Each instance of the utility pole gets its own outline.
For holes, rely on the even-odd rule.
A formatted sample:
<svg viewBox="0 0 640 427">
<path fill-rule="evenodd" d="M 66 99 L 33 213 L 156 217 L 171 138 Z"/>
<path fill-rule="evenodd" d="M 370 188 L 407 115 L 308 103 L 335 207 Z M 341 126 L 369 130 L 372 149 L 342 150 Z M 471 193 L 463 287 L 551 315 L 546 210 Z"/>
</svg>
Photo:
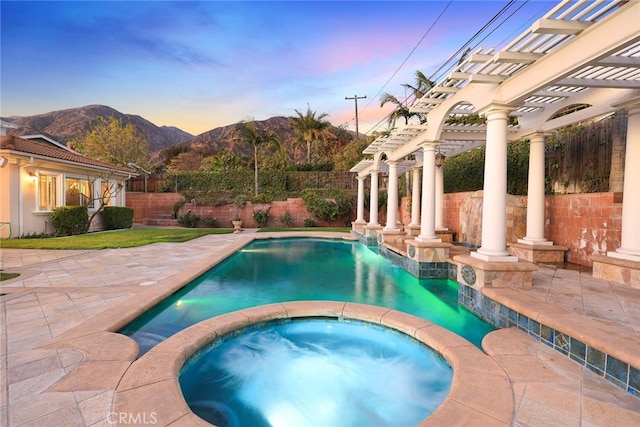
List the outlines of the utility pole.
<svg viewBox="0 0 640 427">
<path fill-rule="evenodd" d="M 354 97 L 345 97 L 345 100 L 354 100 L 355 102 L 355 113 L 356 133 L 356 139 L 359 139 L 358 118 L 358 105 L 357 103 L 358 99 L 366 99 L 367 97 L 366 95 L 361 97 L 356 96 L 355 94 Z"/>
</svg>

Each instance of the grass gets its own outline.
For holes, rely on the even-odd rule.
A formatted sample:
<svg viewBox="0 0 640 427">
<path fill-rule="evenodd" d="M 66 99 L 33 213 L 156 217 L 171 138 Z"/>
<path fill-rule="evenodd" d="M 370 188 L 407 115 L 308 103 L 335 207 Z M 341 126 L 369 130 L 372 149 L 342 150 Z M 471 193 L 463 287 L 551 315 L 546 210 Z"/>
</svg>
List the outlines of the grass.
<svg viewBox="0 0 640 427">
<path fill-rule="evenodd" d="M 0 270 L 0 281 L 9 280 L 20 276 L 20 273 L 13 273 L 5 272 L 2 270 Z"/>
<path fill-rule="evenodd" d="M 258 229 L 258 232 L 284 232 L 299 231 L 312 232 L 316 231 L 321 232 L 340 232 L 349 233 L 352 229 L 349 227 L 318 227 L 296 228 L 286 228 L 270 227 L 262 228 Z"/>
<path fill-rule="evenodd" d="M 74 236 L 51 238 L 17 239 L 0 239 L 0 248 L 77 250 L 93 250 L 113 248 L 125 248 L 141 246 L 153 243 L 164 242 L 182 242 L 194 239 L 209 234 L 225 234 L 232 233 L 234 229 L 212 228 L 191 228 L 161 229 L 150 228 L 146 229 L 135 229 L 100 232 Z"/>
</svg>

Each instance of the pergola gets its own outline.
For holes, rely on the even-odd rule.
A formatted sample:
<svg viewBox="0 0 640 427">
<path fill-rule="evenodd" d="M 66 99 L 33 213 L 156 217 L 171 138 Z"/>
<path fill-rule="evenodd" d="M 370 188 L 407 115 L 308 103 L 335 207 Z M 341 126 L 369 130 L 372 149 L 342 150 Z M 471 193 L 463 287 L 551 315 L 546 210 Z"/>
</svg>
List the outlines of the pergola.
<svg viewBox="0 0 640 427">
<path fill-rule="evenodd" d="M 363 153 L 373 156 L 353 167 L 361 183 L 371 177 L 371 208 L 369 224 L 364 222 L 364 185 L 359 185 L 358 214 L 353 230 L 376 233 L 378 241 L 400 241 L 397 220 L 397 174 L 411 167 L 417 179 L 422 171 L 421 187 L 414 184 L 411 225 L 416 226 L 420 217 L 419 234 L 408 245 L 423 247 L 439 243 L 435 230 L 441 226 L 442 171 L 436 164 L 436 157 L 452 156 L 486 144 L 485 177 L 483 197 L 482 246 L 471 254 L 470 263 L 517 263 L 518 259 L 507 250 L 505 226 L 506 190 L 506 148 L 508 141 L 527 137 L 530 142 L 530 157 L 526 237 L 518 242 L 530 246 L 532 250 L 554 245 L 544 237 L 544 135 L 552 131 L 575 123 L 599 118 L 626 109 L 628 117 L 625 165 L 621 247 L 606 254 L 610 257 L 640 265 L 640 111 L 640 1 L 603 0 L 587 1 L 564 0 L 560 2 L 527 30 L 499 50 L 481 48 L 466 57 L 453 71 L 413 104 L 411 111 L 426 114 L 427 125 L 410 124 L 374 141 Z M 378 173 L 389 173 L 387 224 L 383 227 L 377 223 Z M 450 125 L 448 119 L 477 113 L 486 119 L 485 125 Z M 517 125 L 509 125 L 509 116 L 517 116 Z"/>
</svg>

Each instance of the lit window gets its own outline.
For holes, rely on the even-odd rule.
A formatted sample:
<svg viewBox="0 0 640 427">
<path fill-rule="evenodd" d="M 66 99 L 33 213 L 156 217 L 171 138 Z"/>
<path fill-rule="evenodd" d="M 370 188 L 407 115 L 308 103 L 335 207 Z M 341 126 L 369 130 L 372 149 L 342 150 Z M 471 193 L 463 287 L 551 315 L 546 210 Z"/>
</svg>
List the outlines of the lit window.
<svg viewBox="0 0 640 427">
<path fill-rule="evenodd" d="M 66 178 L 65 183 L 65 204 L 68 206 L 86 206 L 90 208 L 94 208 L 93 185 L 88 179 Z"/>
<path fill-rule="evenodd" d="M 57 199 L 56 176 L 46 175 L 40 174 L 38 180 L 38 209 L 41 211 L 48 211 L 52 210 L 57 207 Z"/>
<path fill-rule="evenodd" d="M 101 196 L 103 200 L 105 206 L 111 206 L 115 195 L 115 183 L 106 181 L 101 181 Z"/>
</svg>

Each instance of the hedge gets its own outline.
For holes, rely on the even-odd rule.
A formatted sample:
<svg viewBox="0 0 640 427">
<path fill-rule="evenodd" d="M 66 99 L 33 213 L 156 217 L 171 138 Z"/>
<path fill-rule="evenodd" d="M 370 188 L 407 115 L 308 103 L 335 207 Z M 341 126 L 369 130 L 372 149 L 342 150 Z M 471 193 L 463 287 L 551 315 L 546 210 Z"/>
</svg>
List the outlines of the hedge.
<svg viewBox="0 0 640 427">
<path fill-rule="evenodd" d="M 89 226 L 88 206 L 61 206 L 53 210 L 50 216 L 52 223 L 56 230 L 56 235 L 60 236 L 77 235 L 87 233 Z"/>
<path fill-rule="evenodd" d="M 106 206 L 102 212 L 103 223 L 106 230 L 125 229 L 131 228 L 133 224 L 134 210 L 128 207 L 114 206 Z"/>
</svg>

